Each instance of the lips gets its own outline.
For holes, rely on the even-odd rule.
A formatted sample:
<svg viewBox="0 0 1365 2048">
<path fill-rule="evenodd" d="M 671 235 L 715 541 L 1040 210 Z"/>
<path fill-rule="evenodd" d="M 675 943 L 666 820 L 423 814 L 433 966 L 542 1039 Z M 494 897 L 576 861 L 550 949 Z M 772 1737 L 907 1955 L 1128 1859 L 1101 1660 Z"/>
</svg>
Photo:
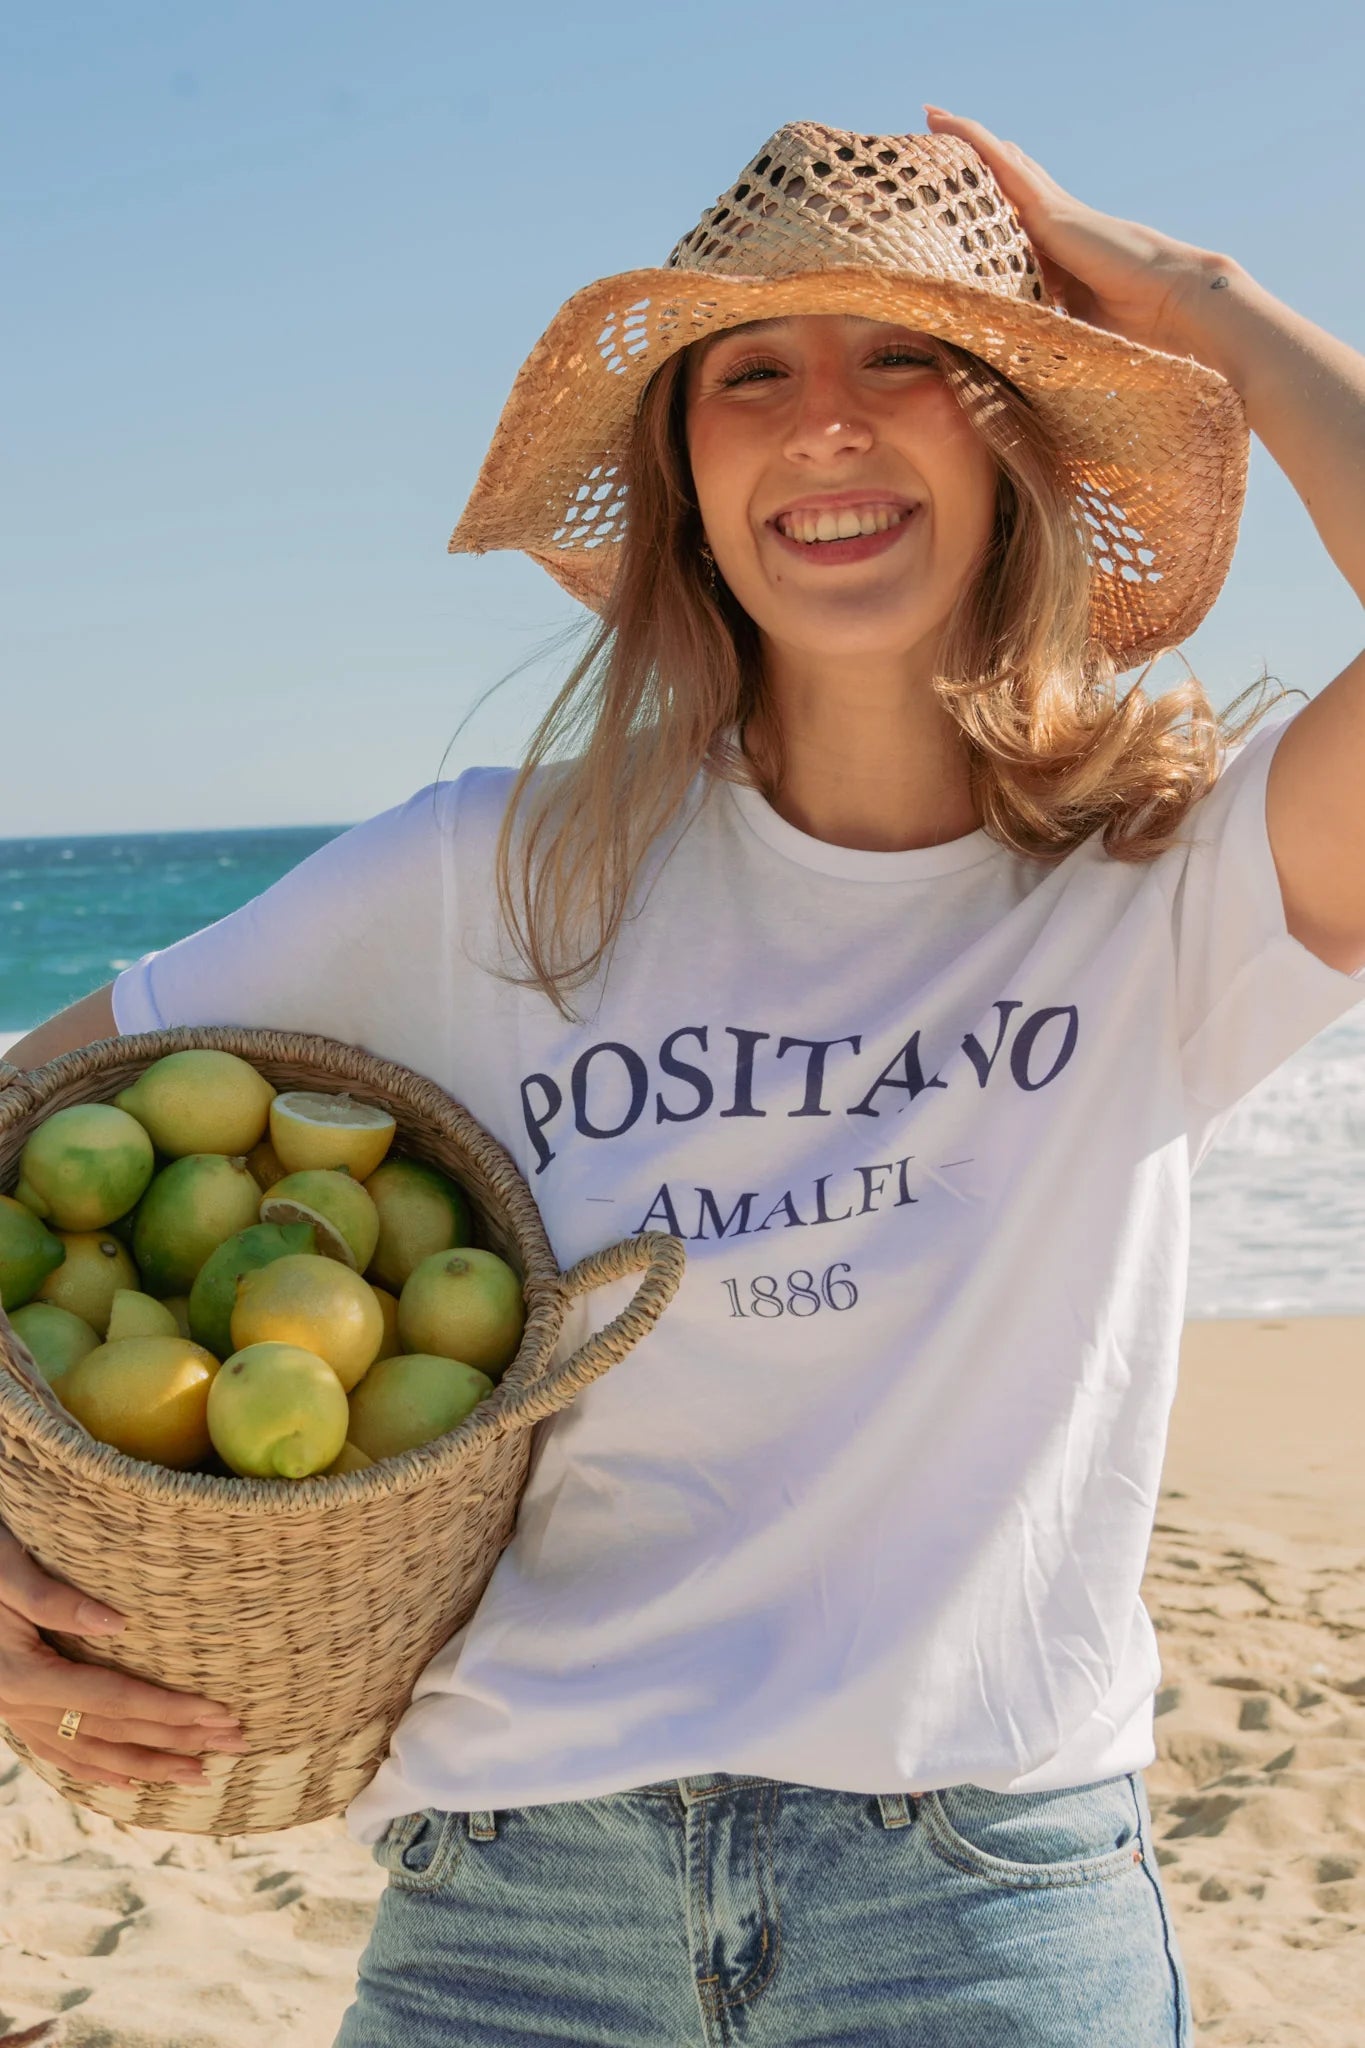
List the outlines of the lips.
<svg viewBox="0 0 1365 2048">
<path fill-rule="evenodd" d="M 841 502 L 818 501 L 785 508 L 770 519 L 769 530 L 780 551 L 811 567 L 833 568 L 865 561 L 903 543 L 907 533 L 917 528 L 921 506 L 901 500 L 856 500 L 850 492 Z"/>
</svg>

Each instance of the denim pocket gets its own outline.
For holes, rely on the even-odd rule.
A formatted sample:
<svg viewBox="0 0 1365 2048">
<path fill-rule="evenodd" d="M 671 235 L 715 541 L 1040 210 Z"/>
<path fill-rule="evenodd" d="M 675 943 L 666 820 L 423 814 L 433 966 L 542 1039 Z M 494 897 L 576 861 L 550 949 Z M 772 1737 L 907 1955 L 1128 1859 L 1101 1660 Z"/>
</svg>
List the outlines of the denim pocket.
<svg viewBox="0 0 1365 2048">
<path fill-rule="evenodd" d="M 1019 1888 L 1092 1884 L 1117 1877 L 1143 1861 L 1139 1804 L 1132 1774 L 1126 1774 L 1090 1785 L 1024 1794 L 1000 1794 L 968 1783 L 922 1794 L 918 1816 L 930 1846 L 945 1861 L 976 1876 Z"/>
<path fill-rule="evenodd" d="M 395 1817 L 371 1848 L 373 1860 L 388 1872 L 390 1884 L 402 1890 L 430 1891 L 447 1881 L 460 1859 L 464 1838 L 465 1814 L 431 1808 Z"/>
</svg>

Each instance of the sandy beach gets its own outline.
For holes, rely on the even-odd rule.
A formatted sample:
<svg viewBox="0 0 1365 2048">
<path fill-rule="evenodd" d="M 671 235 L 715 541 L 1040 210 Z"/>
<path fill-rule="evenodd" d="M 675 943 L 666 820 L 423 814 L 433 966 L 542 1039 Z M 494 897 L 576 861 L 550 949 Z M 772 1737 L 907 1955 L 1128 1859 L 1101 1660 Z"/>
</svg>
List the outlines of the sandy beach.
<svg viewBox="0 0 1365 2048">
<path fill-rule="evenodd" d="M 1358 1462 L 1365 1436 L 1365 1317 L 1187 1323 L 1181 1381 L 1145 1590 L 1164 1656 L 1155 1763 L 1147 1773 L 1162 1866 L 1189 1972 L 1200 2042 L 1222 2048 L 1355 2048 L 1365 1981 L 1365 1518 Z M 134 1830 L 70 1805 L 0 1748 L 0 2048 L 276 2048 L 330 2048 L 384 1879 L 337 1819 L 273 1835 L 225 1840 Z"/>
</svg>

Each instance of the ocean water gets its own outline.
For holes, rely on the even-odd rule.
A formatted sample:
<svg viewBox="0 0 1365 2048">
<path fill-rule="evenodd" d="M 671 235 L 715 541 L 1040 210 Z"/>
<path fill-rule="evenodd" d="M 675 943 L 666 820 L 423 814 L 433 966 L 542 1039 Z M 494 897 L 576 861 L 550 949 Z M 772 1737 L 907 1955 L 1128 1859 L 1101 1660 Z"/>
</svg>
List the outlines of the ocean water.
<svg viewBox="0 0 1365 2048">
<path fill-rule="evenodd" d="M 1365 1001 L 1292 1057 L 1240 1104 L 1195 1177 L 1187 1315 L 1198 1318 L 1365 1313 Z M 0 840 L 0 1048 L 148 952 L 213 921 L 253 897 L 345 826 L 248 831 Z"/>
</svg>

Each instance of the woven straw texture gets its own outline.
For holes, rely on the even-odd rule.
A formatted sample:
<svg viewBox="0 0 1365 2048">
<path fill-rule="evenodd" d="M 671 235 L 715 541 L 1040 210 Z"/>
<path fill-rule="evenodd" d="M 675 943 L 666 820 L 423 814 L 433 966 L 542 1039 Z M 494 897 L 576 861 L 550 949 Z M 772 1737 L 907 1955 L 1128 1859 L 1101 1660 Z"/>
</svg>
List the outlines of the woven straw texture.
<svg viewBox="0 0 1365 2048">
<path fill-rule="evenodd" d="M 117 1038 L 66 1055 L 0 1086 L 0 1191 L 13 1192 L 24 1139 L 37 1121 L 69 1103 L 111 1099 L 157 1057 L 186 1046 L 214 1046 L 245 1057 L 277 1087 L 341 1087 L 390 1111 L 398 1123 L 391 1156 L 408 1155 L 454 1175 L 472 1198 L 477 1242 L 508 1260 L 520 1273 L 528 1316 L 521 1346 L 492 1395 L 449 1435 L 357 1474 L 284 1483 L 175 1472 L 128 1457 L 90 1437 L 62 1408 L 0 1311 L 0 1518 L 43 1568 L 130 1616 L 118 1638 L 47 1634 L 61 1652 L 224 1702 L 241 1715 L 248 1754 L 209 1756 L 202 1788 L 150 1783 L 127 1789 L 95 1786 L 37 1758 L 2 1726 L 10 1747 L 69 1799 L 127 1823 L 226 1836 L 281 1828 L 340 1812 L 376 1772 L 422 1667 L 472 1613 L 512 1532 L 537 1420 L 554 1415 L 652 1328 L 680 1282 L 686 1251 L 679 1239 L 656 1232 L 625 1239 L 560 1272 L 530 1191 L 507 1151 L 444 1091 L 411 1070 L 323 1037 L 202 1027 Z M 586 1290 L 643 1268 L 646 1276 L 627 1307 L 569 1358 L 550 1368 L 568 1304 Z"/>
<path fill-rule="evenodd" d="M 970 145 L 952 136 L 863 136 L 803 122 L 779 130 L 660 267 L 633 271 L 592 283 L 564 304 L 518 373 L 470 499 L 449 543 L 450 553 L 515 547 L 532 555 L 574 596 L 600 613 L 609 595 L 628 514 L 627 453 L 631 421 L 643 387 L 668 356 L 703 336 L 752 319 L 845 312 L 908 325 L 953 341 L 995 366 L 1027 394 L 1050 430 L 1092 568 L 1092 634 L 1123 669 L 1187 636 L 1207 614 L 1228 572 L 1245 494 L 1250 436 L 1240 395 L 1214 370 L 1096 329 L 1047 303 L 1034 250 L 986 165 Z"/>
</svg>

